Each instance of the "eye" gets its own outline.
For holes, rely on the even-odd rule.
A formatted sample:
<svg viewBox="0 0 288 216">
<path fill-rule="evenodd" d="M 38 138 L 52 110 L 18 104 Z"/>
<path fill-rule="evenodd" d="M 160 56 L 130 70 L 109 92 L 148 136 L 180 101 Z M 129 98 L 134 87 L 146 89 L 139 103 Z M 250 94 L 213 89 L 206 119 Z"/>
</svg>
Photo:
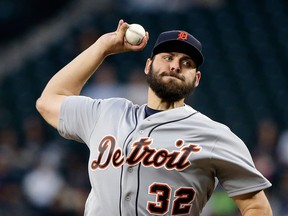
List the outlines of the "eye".
<svg viewBox="0 0 288 216">
<path fill-rule="evenodd" d="M 188 67 L 189 66 L 191 65 L 191 62 L 187 60 L 183 60 L 182 63 L 183 65 Z"/>
<path fill-rule="evenodd" d="M 188 60 L 184 60 L 182 61 L 182 65 L 184 65 L 186 67 L 191 67 L 192 66 L 192 62 Z"/>
<path fill-rule="evenodd" d="M 163 59 L 167 61 L 169 61 L 173 60 L 173 59 L 172 55 L 167 55 L 163 56 Z"/>
<path fill-rule="evenodd" d="M 188 59 L 189 60 L 182 60 L 182 64 L 184 67 L 191 68 L 195 68 L 196 66 L 194 62 Z"/>
</svg>

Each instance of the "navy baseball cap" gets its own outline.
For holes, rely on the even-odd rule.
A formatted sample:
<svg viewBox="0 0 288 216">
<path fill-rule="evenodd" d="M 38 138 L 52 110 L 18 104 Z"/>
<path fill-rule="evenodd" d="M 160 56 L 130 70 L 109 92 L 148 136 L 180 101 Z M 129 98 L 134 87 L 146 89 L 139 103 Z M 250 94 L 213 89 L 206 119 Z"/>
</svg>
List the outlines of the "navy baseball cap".
<svg viewBox="0 0 288 216">
<path fill-rule="evenodd" d="M 171 31 L 167 31 L 160 34 L 153 48 L 151 57 L 152 57 L 157 54 L 163 52 L 178 52 L 183 53 L 188 55 L 194 60 L 197 65 L 198 66 L 202 65 L 204 61 L 204 58 L 201 51 L 202 51 L 202 46 L 200 42 L 194 37 L 192 35 L 185 31 L 179 30 L 173 30 Z"/>
</svg>

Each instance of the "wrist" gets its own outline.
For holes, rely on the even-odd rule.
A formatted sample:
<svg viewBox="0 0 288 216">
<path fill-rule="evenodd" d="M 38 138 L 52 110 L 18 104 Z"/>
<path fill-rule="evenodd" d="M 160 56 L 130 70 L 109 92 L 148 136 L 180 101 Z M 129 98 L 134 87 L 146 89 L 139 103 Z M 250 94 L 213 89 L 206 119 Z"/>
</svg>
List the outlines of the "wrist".
<svg viewBox="0 0 288 216">
<path fill-rule="evenodd" d="M 101 41 L 102 40 L 98 40 L 93 44 L 92 44 L 90 48 L 91 50 L 92 55 L 96 58 L 103 58 L 103 59 L 109 55 L 109 52 L 106 46 L 105 47 L 105 42 Z"/>
<path fill-rule="evenodd" d="M 106 35 L 103 35 L 92 45 L 93 49 L 93 53 L 99 57 L 99 56 L 103 58 L 103 59 L 110 55 L 112 55 L 114 53 L 113 48 L 114 48 L 113 45 L 110 45 L 111 38 L 109 36 L 108 38 L 108 33 L 106 37 Z"/>
</svg>

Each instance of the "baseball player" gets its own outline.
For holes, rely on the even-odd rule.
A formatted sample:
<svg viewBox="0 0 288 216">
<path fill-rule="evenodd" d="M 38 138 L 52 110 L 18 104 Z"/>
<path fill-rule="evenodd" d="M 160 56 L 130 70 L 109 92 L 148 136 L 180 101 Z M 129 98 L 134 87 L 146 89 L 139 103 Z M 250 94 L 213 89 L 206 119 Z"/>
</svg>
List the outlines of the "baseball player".
<svg viewBox="0 0 288 216">
<path fill-rule="evenodd" d="M 201 73 L 198 68 L 203 62 L 203 56 L 201 52 L 201 43 L 187 32 L 175 30 L 161 33 L 158 38 L 144 69 L 149 87 L 147 104 L 140 106 L 121 98 L 101 99 L 93 99 L 78 95 L 86 82 L 107 56 L 127 51 L 136 51 L 144 49 L 148 41 L 149 36 L 147 31 L 140 45 L 129 45 L 124 38 L 125 32 L 129 25 L 121 19 L 116 31 L 102 35 L 98 40 L 52 77 L 36 104 L 37 109 L 47 122 L 57 129 L 63 137 L 85 143 L 90 151 L 90 155 L 88 167 L 91 186 L 91 191 L 86 202 L 84 215 L 89 216 L 101 215 L 110 216 L 179 215 L 199 215 L 212 194 L 215 187 L 219 182 L 229 196 L 233 199 L 243 215 L 247 216 L 272 215 L 271 208 L 263 190 L 271 186 L 270 182 L 262 176 L 255 167 L 249 152 L 244 143 L 224 125 L 216 122 L 184 103 L 186 96 L 192 93 L 199 84 Z"/>
</svg>

